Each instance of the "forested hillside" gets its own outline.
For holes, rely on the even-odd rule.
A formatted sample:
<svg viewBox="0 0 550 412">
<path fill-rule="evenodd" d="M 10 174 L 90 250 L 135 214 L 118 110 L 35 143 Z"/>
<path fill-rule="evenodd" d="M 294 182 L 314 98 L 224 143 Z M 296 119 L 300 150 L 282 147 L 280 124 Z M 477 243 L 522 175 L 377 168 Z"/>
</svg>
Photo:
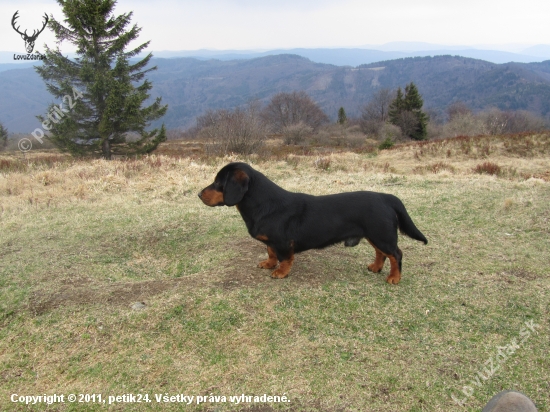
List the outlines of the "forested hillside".
<svg viewBox="0 0 550 412">
<path fill-rule="evenodd" d="M 304 57 L 284 54 L 253 59 L 225 61 L 215 60 L 199 60 L 191 58 L 153 59 L 152 64 L 158 65 L 158 70 L 151 72 L 149 77 L 153 84 L 152 97 L 161 96 L 169 106 L 167 114 L 162 120 L 168 128 L 185 128 L 193 125 L 197 116 L 209 109 L 233 108 L 255 99 L 266 102 L 275 93 L 282 91 L 305 90 L 331 118 L 335 121 L 339 107 L 344 107 L 348 116 L 356 116 L 379 88 L 397 88 L 413 81 L 424 98 L 425 108 L 443 112 L 447 106 L 456 101 L 463 101 L 475 110 L 496 107 L 503 109 L 524 109 L 546 116 L 550 111 L 550 62 L 521 64 L 517 63 L 496 64 L 480 60 L 454 56 L 418 57 L 392 60 L 355 67 L 342 67 L 312 62 Z M 34 116 L 46 112 L 47 104 L 53 100 L 47 93 L 43 84 L 32 69 L 19 69 L 0 72 L 0 119 L 11 132 L 29 132 L 40 125 Z"/>
</svg>

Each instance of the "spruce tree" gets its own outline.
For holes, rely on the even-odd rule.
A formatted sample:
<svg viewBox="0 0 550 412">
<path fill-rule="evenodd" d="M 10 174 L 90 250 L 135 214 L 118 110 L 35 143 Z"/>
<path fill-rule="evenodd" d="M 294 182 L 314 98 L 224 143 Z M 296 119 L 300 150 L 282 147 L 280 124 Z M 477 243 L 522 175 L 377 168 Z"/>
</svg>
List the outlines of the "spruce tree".
<svg viewBox="0 0 550 412">
<path fill-rule="evenodd" d="M 423 106 L 423 100 L 416 86 L 412 82 L 405 87 L 405 95 L 398 87 L 397 96 L 391 104 L 389 115 L 390 123 L 394 124 L 400 127 L 405 134 L 412 139 L 417 140 L 424 140 L 427 135 L 427 128 L 428 116 L 421 110 Z M 411 125 L 411 118 L 413 121 Z"/>
<path fill-rule="evenodd" d="M 405 87 L 405 92 L 404 105 L 405 109 L 410 111 L 421 110 L 423 104 L 423 100 L 418 91 L 417 87 L 412 82 Z"/>
<path fill-rule="evenodd" d="M 163 116 L 168 107 L 161 105 L 161 97 L 157 98 L 150 106 L 142 107 L 153 85 L 147 80 L 141 82 L 147 73 L 157 67 L 145 68 L 152 57 L 151 52 L 141 60 L 130 60 L 147 48 L 148 41 L 131 50 L 125 51 L 130 42 L 137 38 L 141 29 L 134 25 L 128 29 L 133 12 L 113 15 L 116 0 L 57 0 L 65 16 L 64 25 L 51 16 L 49 26 L 55 34 L 58 46 L 54 49 L 46 48 L 46 58 L 42 66 L 35 69 L 44 80 L 50 93 L 63 102 L 59 105 L 51 104 L 47 116 L 38 116 L 44 129 L 49 132 L 49 138 L 58 148 L 76 155 L 97 154 L 110 160 L 112 151 L 127 154 L 152 152 L 166 137 L 164 125 L 159 129 L 147 131 L 150 122 Z M 59 46 L 64 40 L 76 46 L 76 58 L 72 60 L 62 54 Z M 132 139 L 128 140 L 128 134 L 133 134 Z"/>
<path fill-rule="evenodd" d="M 404 110 L 404 100 L 403 93 L 401 87 L 399 87 L 396 94 L 396 98 L 390 103 L 388 116 L 390 123 L 398 125 L 401 112 Z"/>
<path fill-rule="evenodd" d="M 2 123 L 0 123 L 0 150 L 4 150 L 6 148 L 7 144 L 8 134 L 8 130 L 4 127 Z"/>
<path fill-rule="evenodd" d="M 342 107 L 341 106 L 338 112 L 338 122 L 340 125 L 344 125 L 347 121 L 347 116 L 344 108 Z"/>
</svg>

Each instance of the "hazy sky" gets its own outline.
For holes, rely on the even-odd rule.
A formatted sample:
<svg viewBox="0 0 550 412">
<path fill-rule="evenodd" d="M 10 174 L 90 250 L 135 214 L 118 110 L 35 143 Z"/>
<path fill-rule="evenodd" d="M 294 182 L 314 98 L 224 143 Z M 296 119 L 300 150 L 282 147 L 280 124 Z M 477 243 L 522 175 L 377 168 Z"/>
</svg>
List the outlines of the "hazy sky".
<svg viewBox="0 0 550 412">
<path fill-rule="evenodd" d="M 371 44 L 382 44 L 395 41 L 425 42 L 450 45 L 517 44 L 550 44 L 550 0 L 460 0 L 276 0 L 272 1 L 250 0 L 182 0 L 119 0 L 116 12 L 134 11 L 132 22 L 143 28 L 139 41 L 151 40 L 150 50 L 241 49 L 255 49 L 333 47 L 355 47 Z M 0 50 L 24 52 L 21 37 L 11 28 L 11 17 L 19 9 L 18 24 L 29 33 L 41 26 L 41 16 L 46 13 L 62 20 L 61 9 L 54 0 L 1 0 L 0 5 Z M 54 45 L 54 35 L 46 29 L 38 38 L 36 48 L 42 50 L 42 44 Z M 67 44 L 62 50 L 73 51 Z"/>
</svg>

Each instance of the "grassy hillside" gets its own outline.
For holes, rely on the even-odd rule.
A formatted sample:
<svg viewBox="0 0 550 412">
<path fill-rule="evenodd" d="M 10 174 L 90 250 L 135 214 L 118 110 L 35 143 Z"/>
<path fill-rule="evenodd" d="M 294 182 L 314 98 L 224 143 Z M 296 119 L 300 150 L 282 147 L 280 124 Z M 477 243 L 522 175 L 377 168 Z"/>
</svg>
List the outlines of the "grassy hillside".
<svg viewBox="0 0 550 412">
<path fill-rule="evenodd" d="M 428 246 L 400 236 L 400 246 L 404 253 L 402 282 L 397 286 L 384 283 L 389 267 L 376 275 L 365 270 L 375 254 L 366 241 L 353 249 L 339 245 L 298 255 L 288 279 L 274 280 L 255 264 L 266 257 L 264 246 L 249 237 L 236 208 L 207 208 L 196 196 L 222 165 L 237 158 L 205 158 L 199 145 L 171 141 L 162 147 L 164 154 L 128 161 L 76 160 L 54 153 L 29 152 L 31 158 L 4 155 L 0 160 L 0 410 L 45 410 L 45 404 L 27 406 L 9 401 L 12 395 L 102 394 L 103 398 L 127 394 L 148 394 L 150 402 L 112 404 L 108 410 L 270 411 L 274 410 L 357 411 L 479 411 L 492 396 L 503 389 L 516 389 L 532 397 L 540 411 L 550 411 L 548 395 L 550 296 L 550 135 L 535 135 L 454 139 L 396 146 L 393 150 L 364 153 L 332 153 L 319 147 L 306 155 L 283 152 L 275 143 L 270 154 L 243 159 L 288 190 L 320 194 L 367 189 L 395 194 L 403 200 L 412 218 L 429 240 Z M 230 402 L 230 395 L 283 396 L 290 402 Z M 48 410 L 106 410 L 97 402 L 53 404 Z M 155 395 L 195 395 L 193 404 L 157 403 Z M 498 369 L 487 373 L 489 362 Z M 196 396 L 206 400 L 197 406 Z"/>
</svg>

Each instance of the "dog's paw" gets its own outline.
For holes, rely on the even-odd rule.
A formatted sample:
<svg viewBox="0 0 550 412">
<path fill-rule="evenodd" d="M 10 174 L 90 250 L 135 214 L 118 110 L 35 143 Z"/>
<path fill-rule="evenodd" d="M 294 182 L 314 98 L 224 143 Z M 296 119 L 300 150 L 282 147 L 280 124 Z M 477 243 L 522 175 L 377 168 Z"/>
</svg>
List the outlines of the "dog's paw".
<svg viewBox="0 0 550 412">
<path fill-rule="evenodd" d="M 261 262 L 257 265 L 259 268 L 270 269 L 272 269 L 276 267 L 279 261 L 275 260 L 268 259 Z"/>
<path fill-rule="evenodd" d="M 288 271 L 284 271 L 279 268 L 271 273 L 271 277 L 275 279 L 279 279 L 286 278 L 288 275 Z"/>
<path fill-rule="evenodd" d="M 375 273 L 379 273 L 382 269 L 382 267 L 374 263 L 368 265 L 368 270 Z"/>
<path fill-rule="evenodd" d="M 390 274 L 386 279 L 387 283 L 394 284 L 398 284 L 400 280 L 400 276 L 396 275 L 394 275 Z"/>
</svg>

